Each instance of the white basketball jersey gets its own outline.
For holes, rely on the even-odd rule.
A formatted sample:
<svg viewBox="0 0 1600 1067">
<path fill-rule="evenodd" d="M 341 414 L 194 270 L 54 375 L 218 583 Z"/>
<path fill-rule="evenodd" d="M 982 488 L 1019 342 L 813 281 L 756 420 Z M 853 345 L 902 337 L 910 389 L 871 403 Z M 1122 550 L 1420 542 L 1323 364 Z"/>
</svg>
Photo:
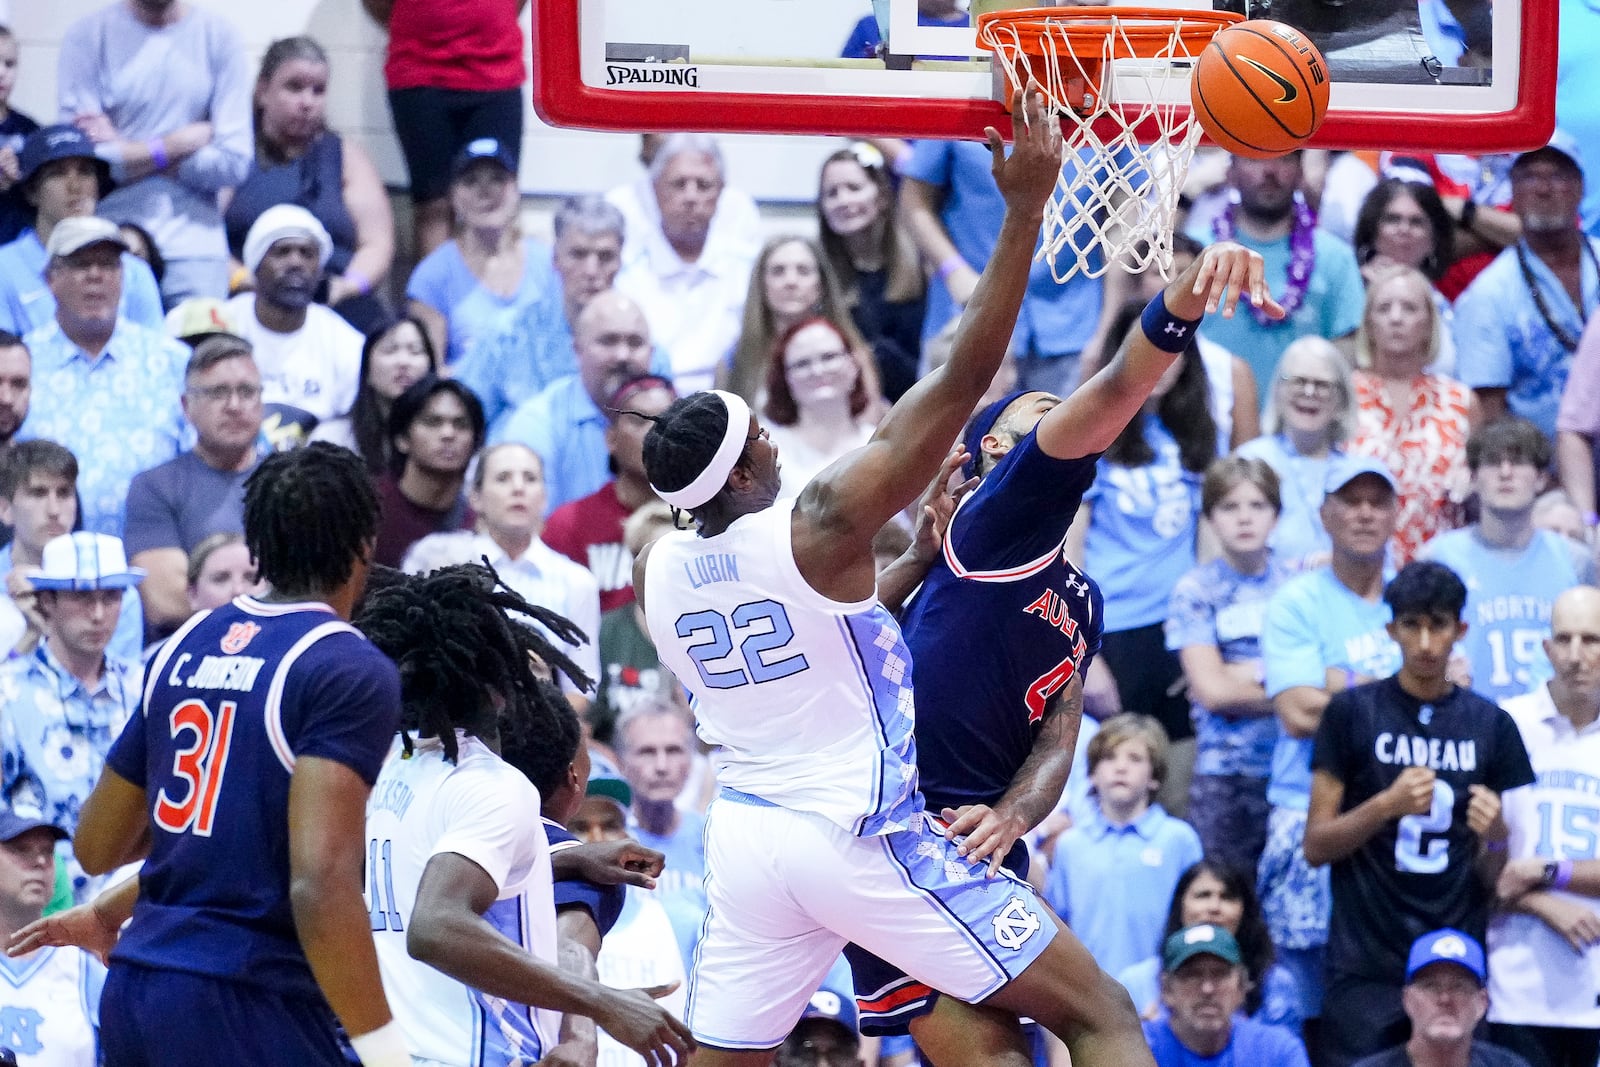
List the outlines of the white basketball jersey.
<svg viewBox="0 0 1600 1067">
<path fill-rule="evenodd" d="M 1503 814 L 1510 829 L 1509 856 L 1514 859 L 1538 857 L 1548 860 L 1589 860 L 1600 858 L 1600 722 L 1578 733 L 1556 708 L 1546 685 L 1502 703 L 1516 722 L 1537 778 L 1534 784 L 1504 793 Z M 1497 912 L 1488 930 L 1490 1021 L 1516 1024 L 1591 1029 L 1600 1027 L 1600 947 L 1592 946 L 1580 956 L 1563 938 L 1535 917 L 1501 910 Z M 1600 901 L 1590 897 L 1553 891 L 1600 914 Z"/>
<path fill-rule="evenodd" d="M 19 1067 L 94 1067 L 97 1061 L 96 1029 L 100 994 L 106 971 L 93 957 L 77 948 L 45 948 L 27 959 L 0 959 L 0 1045 L 15 1052 Z"/>
<path fill-rule="evenodd" d="M 549 848 L 541 820 L 539 793 L 523 774 L 508 765 L 479 740 L 458 734 L 459 753 L 455 764 L 446 761 L 438 740 L 420 741 L 409 759 L 396 747 L 379 776 L 367 804 L 367 899 L 385 992 L 413 1057 L 459 1067 L 534 1063 L 557 1042 L 560 1013 L 510 1003 L 474 991 L 429 966 L 411 958 L 405 945 L 424 868 L 434 855 L 454 853 L 474 862 L 492 877 L 501 892 L 484 916 L 500 933 L 546 963 L 557 964 L 555 918 Z"/>
<path fill-rule="evenodd" d="M 706 539 L 682 530 L 665 535 L 652 548 L 645 575 L 646 621 L 661 660 L 692 693 L 700 737 L 715 748 L 716 780 L 723 786 L 780 806 L 819 814 L 852 833 L 865 836 L 904 830 L 923 809 L 916 776 L 911 658 L 896 622 L 875 598 L 849 604 L 835 602 L 811 588 L 797 570 L 789 537 L 793 499 L 738 519 L 723 533 Z"/>
</svg>

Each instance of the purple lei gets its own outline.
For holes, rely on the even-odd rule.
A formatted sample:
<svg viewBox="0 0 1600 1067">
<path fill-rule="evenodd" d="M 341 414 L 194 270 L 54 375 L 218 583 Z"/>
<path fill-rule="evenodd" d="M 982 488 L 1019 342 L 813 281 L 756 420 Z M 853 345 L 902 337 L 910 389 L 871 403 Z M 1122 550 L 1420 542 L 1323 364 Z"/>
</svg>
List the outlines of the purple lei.
<svg viewBox="0 0 1600 1067">
<path fill-rule="evenodd" d="M 1250 312 L 1261 326 L 1271 326 L 1288 322 L 1304 301 L 1315 263 L 1315 247 L 1314 242 L 1315 216 L 1301 193 L 1297 190 L 1293 196 L 1293 224 L 1290 234 L 1290 257 L 1287 269 L 1287 288 L 1277 300 L 1286 313 L 1282 320 L 1270 319 L 1262 309 L 1250 304 Z M 1224 211 L 1215 218 L 1213 229 L 1217 240 L 1235 240 L 1236 231 L 1237 193 L 1232 195 Z"/>
</svg>

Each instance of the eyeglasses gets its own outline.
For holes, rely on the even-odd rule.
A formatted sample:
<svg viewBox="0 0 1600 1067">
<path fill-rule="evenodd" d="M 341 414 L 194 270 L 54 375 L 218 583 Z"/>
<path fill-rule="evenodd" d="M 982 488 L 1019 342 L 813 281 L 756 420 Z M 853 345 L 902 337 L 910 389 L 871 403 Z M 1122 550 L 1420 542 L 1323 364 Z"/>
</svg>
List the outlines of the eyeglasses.
<svg viewBox="0 0 1600 1067">
<path fill-rule="evenodd" d="M 1537 184 L 1566 185 L 1578 182 L 1581 175 L 1564 168 L 1550 168 L 1513 170 L 1509 178 L 1513 185 L 1533 185 Z"/>
<path fill-rule="evenodd" d="M 261 385 L 241 384 L 232 386 L 224 385 L 197 387 L 190 390 L 190 394 L 210 403 L 226 403 L 228 399 L 234 398 L 243 403 L 253 403 L 261 398 L 263 391 Z"/>
<path fill-rule="evenodd" d="M 770 441 L 770 434 L 766 428 L 762 427 L 753 435 L 746 438 L 747 444 L 752 444 L 759 440 L 766 440 Z"/>
<path fill-rule="evenodd" d="M 1300 376 L 1282 375 L 1279 380 L 1284 385 L 1294 394 L 1325 398 L 1332 395 L 1337 383 L 1331 380 Z"/>
</svg>

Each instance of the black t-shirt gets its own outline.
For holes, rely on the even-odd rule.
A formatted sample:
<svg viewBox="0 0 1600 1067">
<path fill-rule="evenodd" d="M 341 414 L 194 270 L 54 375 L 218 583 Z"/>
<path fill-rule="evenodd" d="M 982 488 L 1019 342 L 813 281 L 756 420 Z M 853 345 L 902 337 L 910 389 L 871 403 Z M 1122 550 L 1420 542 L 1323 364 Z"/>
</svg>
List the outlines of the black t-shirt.
<svg viewBox="0 0 1600 1067">
<path fill-rule="evenodd" d="M 1466 825 L 1470 785 L 1481 783 L 1497 793 L 1534 782 L 1534 773 L 1514 721 L 1500 707 L 1459 686 L 1441 701 L 1426 704 L 1408 695 L 1393 677 L 1337 693 L 1328 704 L 1316 737 L 1311 766 L 1340 780 L 1344 784 L 1343 811 L 1349 811 L 1389 787 L 1410 765 L 1428 766 L 1436 773 L 1433 811 L 1389 822 L 1347 858 L 1332 865 L 1333 904 L 1327 956 L 1329 971 L 1400 985 L 1410 944 L 1423 933 L 1449 925 L 1483 940 L 1492 896 L 1473 869 L 1480 839 Z"/>
<path fill-rule="evenodd" d="M 1474 1040 L 1469 1055 L 1469 1067 L 1529 1067 L 1526 1061 L 1517 1054 L 1484 1041 Z M 1405 1047 L 1401 1045 L 1357 1061 L 1353 1067 L 1414 1067 Z"/>
</svg>

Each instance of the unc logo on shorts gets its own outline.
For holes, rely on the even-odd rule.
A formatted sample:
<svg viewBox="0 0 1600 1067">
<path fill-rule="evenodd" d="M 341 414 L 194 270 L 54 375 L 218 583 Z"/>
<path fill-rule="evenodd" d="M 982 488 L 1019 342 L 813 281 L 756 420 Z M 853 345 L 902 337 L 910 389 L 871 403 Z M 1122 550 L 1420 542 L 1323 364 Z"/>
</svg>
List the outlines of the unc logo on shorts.
<svg viewBox="0 0 1600 1067">
<path fill-rule="evenodd" d="M 992 920 L 996 941 L 1001 947 L 1014 951 L 1026 944 L 1041 928 L 1041 919 L 1029 909 L 1023 897 L 1014 895 Z"/>
</svg>

